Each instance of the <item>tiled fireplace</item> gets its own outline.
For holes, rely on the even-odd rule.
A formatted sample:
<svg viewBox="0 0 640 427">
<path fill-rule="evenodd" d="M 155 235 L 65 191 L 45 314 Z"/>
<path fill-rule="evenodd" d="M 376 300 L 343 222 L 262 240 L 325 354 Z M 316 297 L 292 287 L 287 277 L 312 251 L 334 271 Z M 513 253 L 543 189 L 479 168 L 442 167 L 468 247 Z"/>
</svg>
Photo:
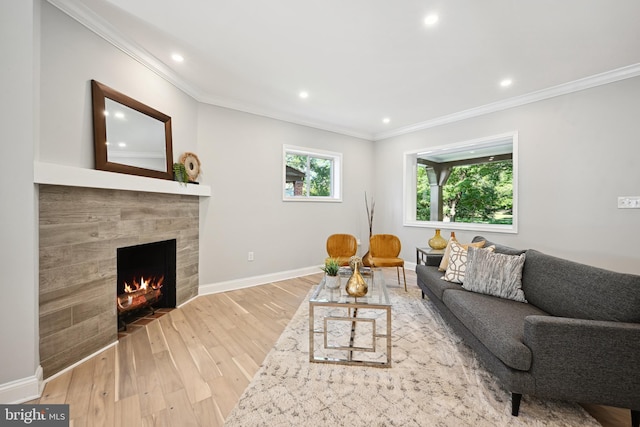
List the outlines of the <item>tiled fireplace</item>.
<svg viewBox="0 0 640 427">
<path fill-rule="evenodd" d="M 39 282 L 40 360 L 46 378 L 114 342 L 117 338 L 118 252 L 128 247 L 175 240 L 175 302 L 170 302 L 179 305 L 198 295 L 199 230 L 199 198 L 188 195 L 170 194 L 51 185 L 39 185 Z"/>
</svg>

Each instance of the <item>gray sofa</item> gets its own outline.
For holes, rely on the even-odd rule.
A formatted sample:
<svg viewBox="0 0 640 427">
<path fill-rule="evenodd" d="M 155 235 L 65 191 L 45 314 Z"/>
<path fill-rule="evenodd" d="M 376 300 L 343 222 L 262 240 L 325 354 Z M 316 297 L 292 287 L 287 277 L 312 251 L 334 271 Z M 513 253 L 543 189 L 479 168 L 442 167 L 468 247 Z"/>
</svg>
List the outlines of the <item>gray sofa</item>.
<svg viewBox="0 0 640 427">
<path fill-rule="evenodd" d="M 640 421 L 640 276 L 618 273 L 550 256 L 534 250 L 520 250 L 487 241 L 486 246 L 495 245 L 495 252 L 512 255 L 526 254 L 522 274 L 522 288 L 528 303 L 524 303 L 468 291 L 457 284 L 442 280 L 443 272 L 437 270 L 441 257 L 428 257 L 426 265 L 416 265 L 417 282 L 422 291 L 423 299 L 426 295 L 439 310 L 442 316 L 475 352 L 483 365 L 496 376 L 512 394 L 512 414 L 517 417 L 522 395 L 526 394 L 575 402 L 600 404 L 631 409 L 632 426 L 639 427 Z M 487 239 L 477 236 L 473 242 Z"/>
</svg>

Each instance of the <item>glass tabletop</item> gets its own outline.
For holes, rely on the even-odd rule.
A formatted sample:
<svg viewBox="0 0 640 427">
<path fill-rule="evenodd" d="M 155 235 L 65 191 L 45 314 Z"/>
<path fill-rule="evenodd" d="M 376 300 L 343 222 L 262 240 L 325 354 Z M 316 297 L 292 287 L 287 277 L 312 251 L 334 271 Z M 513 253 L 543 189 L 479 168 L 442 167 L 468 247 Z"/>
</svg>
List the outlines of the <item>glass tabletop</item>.
<svg viewBox="0 0 640 427">
<path fill-rule="evenodd" d="M 391 305 L 386 284 L 385 285 L 384 276 L 380 269 L 373 269 L 365 267 L 360 267 L 360 272 L 368 286 L 368 291 L 365 296 L 356 298 L 348 295 L 345 290 L 347 282 L 352 274 L 352 270 L 348 267 L 342 267 L 339 272 L 340 284 L 338 288 L 334 289 L 329 289 L 325 284 L 325 276 L 321 281 L 310 298 L 310 303 L 364 304 L 381 305 Z"/>
</svg>

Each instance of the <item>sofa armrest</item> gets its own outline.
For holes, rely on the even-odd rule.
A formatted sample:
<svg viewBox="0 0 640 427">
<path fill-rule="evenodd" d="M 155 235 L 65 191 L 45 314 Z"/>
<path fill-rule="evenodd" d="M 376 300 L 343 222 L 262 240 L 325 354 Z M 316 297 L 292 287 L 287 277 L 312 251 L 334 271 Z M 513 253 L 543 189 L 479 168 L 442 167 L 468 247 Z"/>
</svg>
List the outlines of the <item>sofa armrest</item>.
<svg viewBox="0 0 640 427">
<path fill-rule="evenodd" d="M 532 350 L 532 365 L 530 371 L 536 382 L 536 394 L 574 401 L 609 405 L 638 410 L 640 406 L 640 375 L 638 371 L 638 356 L 640 352 L 640 324 L 605 321 L 588 320 L 535 315 L 526 317 L 524 328 L 524 343 Z"/>
</svg>

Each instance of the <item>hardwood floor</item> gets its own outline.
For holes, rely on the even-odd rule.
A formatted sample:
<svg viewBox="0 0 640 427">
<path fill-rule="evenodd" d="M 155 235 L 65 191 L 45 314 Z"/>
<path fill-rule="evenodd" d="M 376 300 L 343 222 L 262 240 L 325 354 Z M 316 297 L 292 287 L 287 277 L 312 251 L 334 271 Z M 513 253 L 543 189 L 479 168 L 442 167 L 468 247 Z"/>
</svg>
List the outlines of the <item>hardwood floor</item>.
<svg viewBox="0 0 640 427">
<path fill-rule="evenodd" d="M 202 296 L 146 325 L 135 332 L 120 339 L 119 343 L 69 371 L 47 382 L 42 397 L 29 403 L 66 403 L 70 405 L 71 426 L 221 426 L 264 359 L 309 291 L 321 278 L 321 274 L 313 275 L 226 293 Z M 587 409 L 605 427 L 626 427 L 630 425 L 629 410 L 590 405 Z M 387 284 L 396 283 L 395 270 L 386 268 Z M 416 286 L 415 273 L 407 269 L 407 286 Z"/>
<path fill-rule="evenodd" d="M 200 297 L 150 323 L 129 335 L 120 339 L 118 344 L 47 383 L 41 399 L 30 403 L 66 403 L 70 405 L 70 417 L 74 426 L 220 426 L 230 412 L 269 351 L 309 291 L 321 279 L 320 274 L 242 290 Z"/>
</svg>

